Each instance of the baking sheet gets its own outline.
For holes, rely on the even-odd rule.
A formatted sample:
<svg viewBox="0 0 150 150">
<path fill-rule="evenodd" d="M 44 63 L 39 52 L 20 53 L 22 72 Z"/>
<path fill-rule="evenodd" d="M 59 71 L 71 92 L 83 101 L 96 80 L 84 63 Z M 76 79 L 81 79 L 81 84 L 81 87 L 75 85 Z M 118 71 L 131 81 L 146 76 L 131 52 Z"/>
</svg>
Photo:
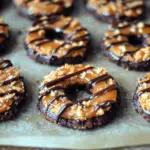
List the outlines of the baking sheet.
<svg viewBox="0 0 150 150">
<path fill-rule="evenodd" d="M 51 67 L 44 65 L 36 63 L 27 57 L 24 48 L 23 43 L 24 37 L 26 33 L 26 29 L 31 25 L 31 21 L 30 21 L 25 18 L 18 15 L 15 8 L 10 4 L 4 7 L 0 14 L 11 27 L 12 35 L 12 43 L 9 47 L 8 52 L 3 55 L 5 57 L 11 59 L 14 65 L 19 69 L 20 69 L 21 73 L 25 78 L 25 82 L 28 90 L 29 98 L 24 107 L 22 108 L 20 113 L 15 120 L 2 123 L 0 123 L 0 145 L 23 146 L 33 147 L 52 148 L 63 148 L 86 149 L 94 149 L 107 148 L 139 145 L 150 144 L 150 126 L 140 115 L 136 113 L 132 104 L 132 96 L 135 89 L 136 83 L 138 78 L 145 74 L 141 72 L 127 71 L 122 68 L 117 66 L 109 61 L 103 54 L 103 50 L 100 50 L 100 42 L 103 35 L 107 29 L 108 24 L 103 23 L 98 21 L 91 15 L 86 11 L 81 2 L 82 1 L 77 0 L 76 6 L 72 15 L 78 18 L 84 26 L 88 29 L 92 36 L 93 49 L 91 49 L 92 52 L 88 58 L 88 61 L 84 62 L 86 64 L 93 64 L 97 67 L 105 67 L 110 73 L 118 82 L 122 89 L 122 103 L 118 115 L 114 120 L 114 121 L 105 126 L 104 127 L 89 131 L 77 131 L 70 129 L 64 128 L 50 123 L 44 119 L 42 117 L 40 113 L 36 108 L 37 102 L 38 89 L 39 81 L 42 81 L 43 77 L 51 71 L 56 69 L 56 67 Z"/>
</svg>

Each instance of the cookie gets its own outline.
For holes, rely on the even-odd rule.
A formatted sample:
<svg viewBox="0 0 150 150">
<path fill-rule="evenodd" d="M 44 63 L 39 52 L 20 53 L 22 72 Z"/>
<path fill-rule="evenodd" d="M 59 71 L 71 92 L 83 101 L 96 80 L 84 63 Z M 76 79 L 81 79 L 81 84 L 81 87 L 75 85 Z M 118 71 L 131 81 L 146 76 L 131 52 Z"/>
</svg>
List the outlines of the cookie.
<svg viewBox="0 0 150 150">
<path fill-rule="evenodd" d="M 9 35 L 9 33 L 8 24 L 5 24 L 3 19 L 0 18 L 0 49 L 1 53 L 4 49 L 4 47 L 5 49 L 8 41 Z"/>
<path fill-rule="evenodd" d="M 86 6 L 88 10 L 92 11 L 96 16 L 97 18 L 106 22 L 113 23 L 124 21 L 131 21 L 136 20 L 143 19 L 144 13 L 145 4 L 144 0 L 84 0 Z"/>
<path fill-rule="evenodd" d="M 25 101 L 26 97 L 25 87 L 24 85 L 23 78 L 24 77 L 20 76 L 20 72 L 15 69 L 12 64 L 10 60 L 4 59 L 0 59 L 0 121 L 4 121 L 7 120 L 12 119 L 13 116 L 17 113 L 20 108 L 21 102 Z"/>
<path fill-rule="evenodd" d="M 28 33 L 25 39 L 25 48 L 29 57 L 38 62 L 50 65 L 61 65 L 67 63 L 76 64 L 74 63 L 79 63 L 83 61 L 86 55 L 90 45 L 90 37 L 88 32 L 80 23 L 77 19 L 71 17 L 59 16 L 55 16 L 51 17 L 43 17 L 36 21 L 30 29 L 29 27 Z"/>
<path fill-rule="evenodd" d="M 35 19 L 42 16 L 51 16 L 61 14 L 69 14 L 72 9 L 73 4 L 73 0 L 14 0 L 14 3 L 15 5 L 18 9 L 20 13 L 24 15 L 29 17 L 31 19 Z"/>
<path fill-rule="evenodd" d="M 149 123 L 150 121 L 150 73 L 148 73 L 140 79 L 139 80 L 137 86 L 136 91 L 133 98 L 133 102 L 136 108 L 136 111 L 142 115 Z"/>
<path fill-rule="evenodd" d="M 95 128 L 105 124 L 113 119 L 117 111 L 119 104 L 119 93 L 118 86 L 115 80 L 106 72 L 104 68 L 97 68 L 97 69 L 90 65 L 81 65 L 83 64 L 75 65 L 70 65 L 66 64 L 55 71 L 46 76 L 40 87 L 39 96 L 39 100 L 38 107 L 46 119 L 53 123 L 57 123 L 59 125 L 70 128 L 83 130 Z M 89 95 L 85 97 L 82 97 L 82 93 L 80 94 L 78 93 L 84 90 Z"/>
<path fill-rule="evenodd" d="M 150 70 L 150 35 L 149 37 L 150 31 L 150 24 L 143 23 L 143 22 L 134 23 L 130 24 L 132 23 L 123 22 L 116 25 L 113 25 L 109 28 L 104 37 L 103 42 L 102 44 L 105 50 L 106 54 L 112 61 L 121 66 L 127 69 L 132 70 L 142 71 L 146 71 Z"/>
</svg>

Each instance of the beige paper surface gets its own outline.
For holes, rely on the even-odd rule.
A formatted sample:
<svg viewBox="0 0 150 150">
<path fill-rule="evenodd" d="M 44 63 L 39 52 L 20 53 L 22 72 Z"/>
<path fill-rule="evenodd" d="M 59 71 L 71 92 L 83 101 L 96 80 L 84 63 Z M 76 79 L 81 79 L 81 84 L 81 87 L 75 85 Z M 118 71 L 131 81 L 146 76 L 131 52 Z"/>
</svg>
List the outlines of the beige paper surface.
<svg viewBox="0 0 150 150">
<path fill-rule="evenodd" d="M 82 23 L 89 31 L 91 33 L 93 46 L 92 52 L 88 59 L 85 63 L 93 64 L 97 67 L 106 67 L 107 69 L 118 82 L 122 89 L 122 102 L 118 115 L 114 120 L 114 121 L 103 127 L 95 130 L 89 131 L 77 131 L 57 126 L 57 125 L 49 123 L 48 121 L 44 120 L 39 112 L 36 107 L 37 103 L 38 87 L 39 83 L 37 83 L 38 80 L 42 81 L 43 77 L 51 71 L 56 69 L 56 67 L 51 67 L 39 64 L 34 62 L 26 56 L 23 44 L 23 40 L 26 33 L 26 29 L 31 25 L 31 22 L 24 17 L 18 15 L 15 8 L 11 5 L 1 11 L 1 16 L 3 16 L 6 22 L 10 25 L 12 33 L 12 41 L 15 43 L 11 45 L 9 47 L 8 53 L 4 55 L 6 57 L 10 59 L 17 68 L 19 68 L 22 74 L 25 78 L 25 81 L 29 95 L 29 99 L 24 107 L 23 107 L 21 112 L 15 120 L 2 123 L 0 123 L 0 145 L 26 146 L 31 147 L 63 148 L 90 149 L 95 149 L 117 147 L 139 145 L 150 144 L 150 124 L 145 121 L 140 115 L 136 113 L 132 104 L 132 96 L 136 86 L 137 79 L 145 73 L 130 71 L 130 72 L 123 69 L 110 62 L 103 54 L 103 50 L 100 50 L 100 42 L 104 34 L 107 29 L 108 25 L 98 21 L 91 15 L 87 12 L 82 4 L 77 0 L 77 4 L 72 15 L 78 18 Z M 21 31 L 23 33 L 20 35 L 17 33 Z"/>
</svg>

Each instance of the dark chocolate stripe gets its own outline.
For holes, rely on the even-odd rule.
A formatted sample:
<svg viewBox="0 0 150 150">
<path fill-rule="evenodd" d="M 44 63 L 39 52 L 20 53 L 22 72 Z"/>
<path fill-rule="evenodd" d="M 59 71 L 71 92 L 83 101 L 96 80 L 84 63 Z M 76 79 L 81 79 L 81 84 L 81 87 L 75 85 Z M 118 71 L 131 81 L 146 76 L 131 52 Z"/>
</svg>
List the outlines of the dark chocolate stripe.
<svg viewBox="0 0 150 150">
<path fill-rule="evenodd" d="M 51 59 L 49 60 L 51 60 L 54 54 L 58 51 L 60 51 L 58 50 L 66 44 L 66 42 L 63 43 L 63 44 L 59 46 L 53 51 L 51 55 Z"/>
<path fill-rule="evenodd" d="M 95 111 L 99 110 L 98 109 L 107 107 L 117 102 L 113 100 L 109 100 L 107 101 L 106 101 L 96 106 Z"/>
<path fill-rule="evenodd" d="M 110 47 L 113 46 L 122 44 L 126 43 L 127 45 L 127 41 L 119 41 L 117 42 L 112 43 L 111 42 Z"/>
<path fill-rule="evenodd" d="M 74 47 L 68 50 L 68 51 L 63 55 L 66 56 L 70 53 L 74 51 L 79 51 L 77 50 L 85 49 L 87 47 L 85 46 L 77 46 L 75 47 Z"/>
<path fill-rule="evenodd" d="M 72 17 L 71 19 L 63 28 L 63 29 L 67 29 L 70 25 L 74 19 Z"/>
<path fill-rule="evenodd" d="M 65 111 L 66 110 L 71 106 L 74 104 L 71 103 L 67 103 L 69 104 L 64 105 L 59 111 L 56 117 L 56 123 L 58 123 L 61 116 Z"/>
<path fill-rule="evenodd" d="M 51 104 L 55 101 L 61 98 L 66 97 L 65 95 L 60 95 L 56 97 L 55 97 L 48 101 L 47 110 L 46 110 L 48 113 L 48 110 Z"/>
<path fill-rule="evenodd" d="M 1 84 L 0 82 L 0 86 L 6 85 L 10 84 L 10 83 L 15 81 L 22 80 L 24 78 L 20 76 L 21 77 L 16 77 L 2 82 Z"/>
<path fill-rule="evenodd" d="M 30 34 L 40 31 L 40 30 L 44 30 L 43 26 L 42 28 L 39 28 L 35 30 L 29 31 L 28 34 Z"/>
<path fill-rule="evenodd" d="M 46 85 L 43 85 L 48 87 L 58 83 L 66 80 L 72 77 L 82 73 L 88 70 L 90 70 L 94 68 L 94 67 L 91 66 L 91 67 L 86 68 L 82 70 L 76 72 L 65 76 L 58 79 L 52 81 L 45 84 Z"/>
<path fill-rule="evenodd" d="M 3 59 L 5 60 L 1 59 L 0 62 L 0 64 L 7 63 L 11 63 L 12 64 L 10 60 Z"/>
<path fill-rule="evenodd" d="M 137 93 L 137 95 L 138 97 L 147 92 L 150 92 L 150 88 L 149 88 L 142 90 Z"/>
<path fill-rule="evenodd" d="M 0 26 L 8 27 L 8 24 L 0 23 Z"/>
<path fill-rule="evenodd" d="M 124 40 L 122 41 L 117 42 L 119 41 L 116 42 L 113 42 L 109 44 L 106 44 L 106 48 L 108 48 L 108 49 L 113 46 L 120 44 L 128 43 L 128 41 L 126 40 Z"/>
<path fill-rule="evenodd" d="M 88 98 L 81 99 L 77 100 L 77 103 L 82 103 L 82 102 L 91 100 L 98 97 L 98 96 L 102 96 L 104 94 L 113 90 L 117 90 L 117 85 L 113 84 L 114 85 L 111 85 L 104 89 L 100 91 L 93 95 L 92 95 Z"/>
<path fill-rule="evenodd" d="M 148 81 L 144 81 L 140 83 L 138 84 L 140 85 L 146 83 L 148 83 L 146 84 L 150 83 L 150 80 L 146 80 Z"/>
<path fill-rule="evenodd" d="M 38 43 L 35 45 L 35 48 L 42 45 L 47 43 L 51 41 L 47 39 L 44 39 L 42 42 L 42 40 Z"/>
<path fill-rule="evenodd" d="M 43 19 L 40 19 L 33 23 L 33 26 L 35 26 L 39 24 L 45 22 L 43 21 L 47 21 L 47 23 L 54 24 L 57 20 L 58 22 L 58 18 L 60 17 L 54 16 L 49 16 L 51 17 L 47 17 Z"/>
<path fill-rule="evenodd" d="M 39 96 L 39 99 L 41 99 L 45 96 L 49 94 L 50 94 L 51 91 L 60 90 L 64 90 L 64 87 L 62 86 L 56 86 L 56 87 L 49 89 L 45 92 Z M 42 89 L 41 88 L 41 90 L 42 90 Z"/>
<path fill-rule="evenodd" d="M 89 37 L 89 33 L 85 34 L 85 35 L 72 39 L 73 42 L 84 41 L 90 40 L 89 39 L 88 35 Z"/>
<path fill-rule="evenodd" d="M 88 83 L 87 88 L 90 89 L 92 85 L 97 83 L 100 82 L 107 80 L 113 77 L 109 76 L 111 75 L 105 74 L 100 76 L 96 78 L 95 78 Z"/>
<path fill-rule="evenodd" d="M 46 39 L 44 38 L 40 38 L 32 40 L 25 44 L 28 45 L 29 45 L 35 42 L 40 41 Z"/>
<path fill-rule="evenodd" d="M 0 93 L 0 97 L 3 97 L 9 94 L 14 94 L 18 95 L 23 94 L 15 90 L 11 90 L 9 91 L 8 91 L 4 93 Z"/>
<path fill-rule="evenodd" d="M 7 64 L 2 67 L 0 67 L 0 70 L 3 70 L 9 67 L 12 67 L 13 66 L 11 62 L 12 61 L 6 60 L 0 60 L 0 64 L 1 66 L 4 62 L 5 63 Z"/>
<path fill-rule="evenodd" d="M 112 29 L 123 29 L 131 26 L 129 23 L 128 24 L 121 26 L 114 26 L 116 25 L 112 26 Z"/>
<path fill-rule="evenodd" d="M 122 56 L 121 57 L 125 56 L 127 54 L 133 55 L 135 53 L 140 50 L 139 48 L 134 51 L 128 51 L 124 52 Z"/>
<path fill-rule="evenodd" d="M 116 90 L 117 88 L 116 84 L 112 84 L 114 85 L 111 85 L 104 89 L 98 92 L 94 95 L 91 96 L 91 99 L 93 99 L 104 94 L 113 90 Z"/>
<path fill-rule="evenodd" d="M 115 38 L 119 36 L 123 36 L 127 37 L 127 35 L 121 33 L 121 34 L 114 35 L 110 36 L 104 38 L 103 40 L 107 40 Z"/>
<path fill-rule="evenodd" d="M 78 29 L 77 29 L 71 33 L 71 34 L 67 36 L 67 40 L 68 39 L 72 38 L 76 33 L 77 35 L 77 33 L 85 30 L 86 32 L 86 29 L 84 28 L 80 28 Z"/>
</svg>

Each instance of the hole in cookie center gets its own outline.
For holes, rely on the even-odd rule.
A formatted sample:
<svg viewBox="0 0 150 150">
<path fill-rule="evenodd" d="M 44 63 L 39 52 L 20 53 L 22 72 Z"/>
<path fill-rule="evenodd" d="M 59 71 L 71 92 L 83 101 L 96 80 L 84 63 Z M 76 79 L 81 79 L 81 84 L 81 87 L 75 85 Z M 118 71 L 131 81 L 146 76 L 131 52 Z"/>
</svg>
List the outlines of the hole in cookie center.
<svg viewBox="0 0 150 150">
<path fill-rule="evenodd" d="M 144 41 L 142 37 L 134 36 L 136 35 L 132 35 L 128 37 L 129 43 L 136 46 L 142 46 L 144 43 Z"/>
<path fill-rule="evenodd" d="M 52 41 L 57 40 L 64 40 L 64 36 L 63 32 L 59 31 L 51 30 L 47 30 L 45 34 L 46 38 Z"/>
<path fill-rule="evenodd" d="M 86 98 L 90 97 L 90 95 L 87 90 L 85 86 L 84 85 L 80 86 L 82 85 L 78 86 L 80 85 L 76 85 L 74 86 L 68 87 L 65 92 L 68 98 L 73 102 L 75 102 L 82 99 L 86 99 Z"/>
</svg>

